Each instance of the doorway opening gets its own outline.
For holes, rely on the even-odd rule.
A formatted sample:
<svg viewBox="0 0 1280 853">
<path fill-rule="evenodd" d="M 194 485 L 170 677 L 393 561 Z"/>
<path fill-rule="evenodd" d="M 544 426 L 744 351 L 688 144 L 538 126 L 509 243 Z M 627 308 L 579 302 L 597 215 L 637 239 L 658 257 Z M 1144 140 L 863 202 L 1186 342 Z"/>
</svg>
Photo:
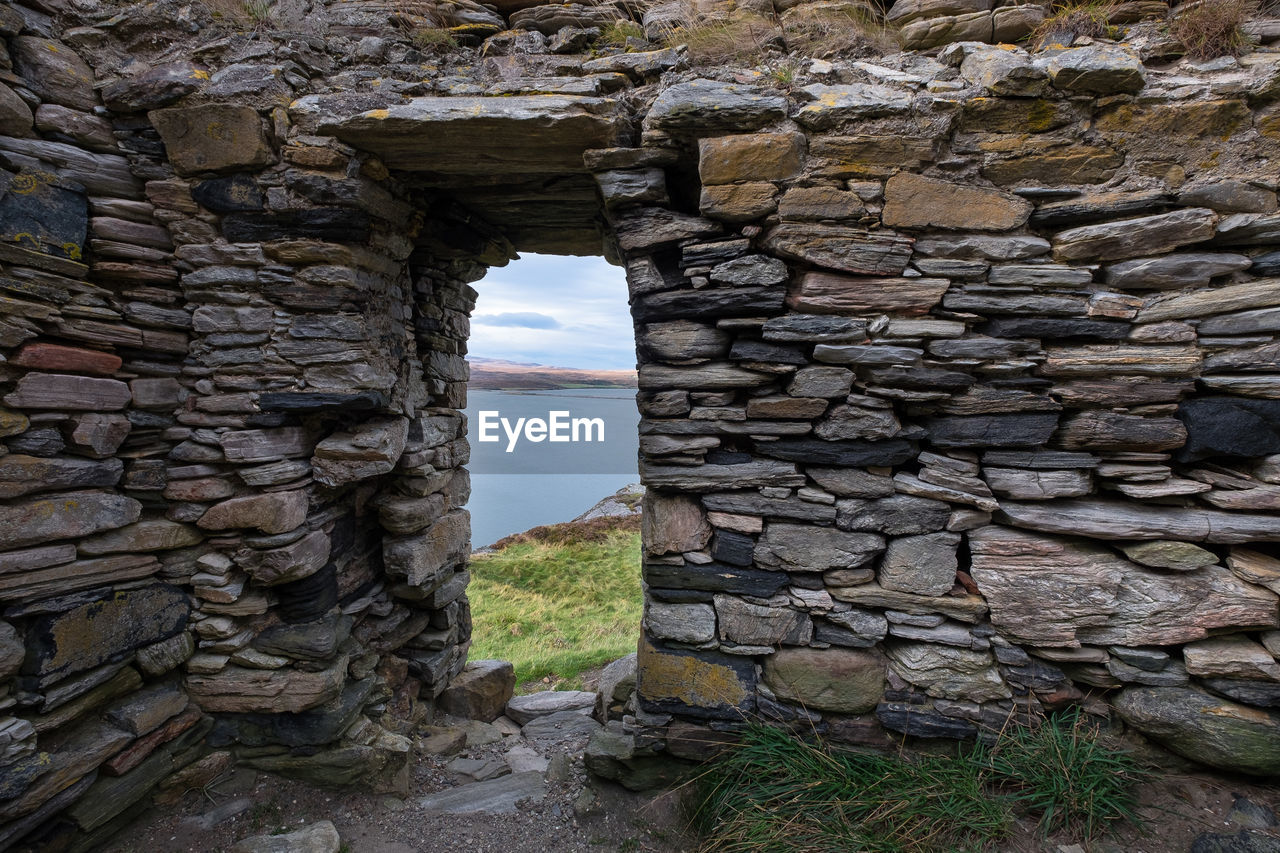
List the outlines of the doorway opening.
<svg viewBox="0 0 1280 853">
<path fill-rule="evenodd" d="M 471 659 L 500 658 L 514 662 L 519 690 L 590 688 L 601 666 L 634 650 L 641 614 L 638 451 L 634 338 L 623 271 L 601 258 L 531 254 L 504 268 L 493 269 L 475 286 L 478 295 L 468 342 L 469 379 L 466 410 L 471 459 L 472 580 L 469 589 L 473 622 Z"/>
</svg>

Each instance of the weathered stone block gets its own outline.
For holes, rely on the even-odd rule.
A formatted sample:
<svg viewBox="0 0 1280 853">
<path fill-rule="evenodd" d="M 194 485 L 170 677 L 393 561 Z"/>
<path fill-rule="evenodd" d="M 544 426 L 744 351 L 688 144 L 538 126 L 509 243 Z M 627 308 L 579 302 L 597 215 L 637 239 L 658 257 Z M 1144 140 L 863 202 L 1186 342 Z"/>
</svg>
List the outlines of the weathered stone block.
<svg viewBox="0 0 1280 853">
<path fill-rule="evenodd" d="M 637 692 L 642 708 L 663 713 L 679 713 L 698 718 L 738 720 L 755 709 L 756 667 L 750 658 L 710 652 L 690 652 L 659 649 L 642 637 L 638 651 Z"/>
<path fill-rule="evenodd" d="M 409 421 L 402 417 L 383 417 L 369 420 L 355 428 L 337 432 L 317 444 L 312 461 L 313 475 L 317 481 L 329 486 L 338 486 L 390 472 L 402 454 L 407 440 Z"/>
<path fill-rule="evenodd" d="M 737 181 L 765 181 L 784 180 L 797 174 L 802 166 L 806 143 L 804 135 L 799 133 L 764 133 L 746 135 L 719 137 L 704 137 L 699 140 L 699 176 L 703 185 L 731 184 Z"/>
<path fill-rule="evenodd" d="M 796 703 L 813 710 L 856 714 L 871 711 L 884 696 L 886 659 L 879 651 L 842 648 L 821 649 L 801 648 L 785 648 L 766 658 L 763 669 L 764 682 L 780 699 Z"/>
<path fill-rule="evenodd" d="M 924 595 L 941 595 L 949 591 L 956 581 L 957 560 L 956 551 L 961 537 L 954 533 L 934 533 L 893 539 L 889 543 L 877 577 L 883 588 Z"/>
<path fill-rule="evenodd" d="M 883 538 L 876 534 L 851 532 L 830 528 L 822 528 L 806 525 L 770 523 L 756 547 L 754 557 L 758 565 L 779 568 L 789 571 L 825 571 L 832 568 L 852 568 L 865 564 L 882 551 L 886 545 Z"/>
<path fill-rule="evenodd" d="M 107 592 L 104 596 L 59 612 L 37 616 L 27 633 L 26 642 L 28 651 L 24 672 L 45 684 L 121 659 L 135 650 L 172 637 L 185 629 L 190 611 L 190 601 L 180 589 L 164 584 L 154 584 L 116 592 Z"/>
<path fill-rule="evenodd" d="M 261 118 L 253 107 L 214 103 L 190 107 L 176 107 L 150 111 L 148 116 L 163 140 L 169 161 L 180 175 L 187 175 L 232 169 L 252 169 L 270 165 L 278 159 L 266 136 Z"/>
<path fill-rule="evenodd" d="M 1029 201 L 999 190 L 968 186 L 916 175 L 901 171 L 887 182 L 885 190 L 885 205 L 882 217 L 884 225 L 907 228 L 933 228 L 986 231 L 1006 231 L 1019 227 L 1027 221 L 1034 207 Z"/>
<path fill-rule="evenodd" d="M 681 495 L 669 495 L 649 488 L 643 499 L 642 524 L 642 536 L 646 553 L 656 555 L 697 551 L 704 547 L 710 539 L 711 531 L 701 508 L 696 500 Z"/>
<path fill-rule="evenodd" d="M 60 374 L 28 373 L 19 379 L 14 391 L 4 398 L 5 404 L 17 408 L 40 410 L 49 409 L 79 411 L 113 411 L 125 409 L 132 397 L 128 384 L 117 380 Z"/>
<path fill-rule="evenodd" d="M 1127 687 L 1113 699 L 1113 705 L 1125 722 L 1177 753 L 1198 762 L 1225 770 L 1263 776 L 1273 776 L 1280 771 L 1280 714 L 1242 706 L 1189 687 Z"/>
<path fill-rule="evenodd" d="M 255 528 L 267 534 L 285 533 L 294 530 L 305 521 L 309 502 L 306 491 L 302 490 L 270 493 L 232 498 L 210 507 L 197 521 L 198 527 L 208 530 L 222 530 L 246 528 Z"/>
<path fill-rule="evenodd" d="M 43 543 L 54 540 L 85 536 L 101 531 L 125 526 L 138 520 L 142 505 L 137 501 L 122 495 L 91 491 L 63 492 L 52 497 L 12 502 L 0 508 L 0 540 L 12 548 Z"/>
<path fill-rule="evenodd" d="M 327 669 L 307 672 L 292 669 L 274 670 L 254 670 L 230 665 L 218 673 L 207 675 L 188 675 L 185 685 L 190 696 L 205 712 L 216 713 L 252 712 L 265 713 L 298 713 L 333 700 L 340 694 L 344 682 L 349 657 L 341 654 Z"/>
</svg>

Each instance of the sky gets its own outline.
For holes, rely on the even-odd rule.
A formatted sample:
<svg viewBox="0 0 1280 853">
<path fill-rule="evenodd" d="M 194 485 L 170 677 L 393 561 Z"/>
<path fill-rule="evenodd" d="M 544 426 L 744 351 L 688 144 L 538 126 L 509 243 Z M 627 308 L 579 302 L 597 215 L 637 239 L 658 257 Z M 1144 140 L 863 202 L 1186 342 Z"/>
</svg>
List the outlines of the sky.
<svg viewBox="0 0 1280 853">
<path fill-rule="evenodd" d="M 502 268 L 492 268 L 484 278 L 472 285 L 480 294 L 471 321 L 470 356 L 582 369 L 635 369 L 634 335 L 627 303 L 627 290 L 623 268 L 609 265 L 603 258 L 526 254 Z"/>
</svg>

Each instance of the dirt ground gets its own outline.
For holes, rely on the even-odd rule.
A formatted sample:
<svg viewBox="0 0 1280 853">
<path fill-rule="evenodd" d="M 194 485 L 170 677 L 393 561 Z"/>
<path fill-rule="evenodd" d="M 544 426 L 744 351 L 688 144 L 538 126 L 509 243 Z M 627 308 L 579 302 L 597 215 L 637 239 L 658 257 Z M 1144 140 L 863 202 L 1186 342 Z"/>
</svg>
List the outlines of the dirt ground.
<svg viewBox="0 0 1280 853">
<path fill-rule="evenodd" d="M 582 739 L 541 750 L 552 759 L 547 795 L 539 802 L 524 802 L 513 814 L 451 815 L 428 812 L 420 802 L 425 795 L 459 784 L 443 768 L 449 759 L 417 754 L 412 775 L 412 793 L 407 797 L 326 790 L 264 774 L 239 769 L 202 791 L 189 792 L 177 806 L 150 809 L 106 849 L 112 853 L 215 853 L 248 836 L 288 831 L 325 819 L 333 821 L 350 853 L 411 853 L 446 850 L 474 853 L 614 853 L 683 853 L 697 849 L 696 839 L 686 828 L 680 807 L 683 791 L 660 794 L 634 794 L 612 784 L 588 779 L 580 760 Z M 1112 834 L 1086 844 L 1064 834 L 1045 838 L 1030 820 L 1020 823 L 1012 836 L 989 849 L 1004 853 L 1183 853 L 1202 832 L 1234 833 L 1242 827 L 1227 820 L 1236 794 L 1280 812 L 1280 786 L 1242 778 L 1190 771 L 1167 773 L 1140 788 L 1142 826 L 1122 825 Z M 468 749 L 462 754 L 483 759 L 501 755 L 503 744 Z M 1280 839 L 1280 829 L 1266 830 Z"/>
</svg>

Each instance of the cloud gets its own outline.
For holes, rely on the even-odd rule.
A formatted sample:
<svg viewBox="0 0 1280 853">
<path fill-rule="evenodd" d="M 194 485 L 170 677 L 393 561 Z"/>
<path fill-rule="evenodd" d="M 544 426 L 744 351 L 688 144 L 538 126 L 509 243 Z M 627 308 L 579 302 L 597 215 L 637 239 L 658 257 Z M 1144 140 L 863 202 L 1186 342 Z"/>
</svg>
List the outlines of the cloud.
<svg viewBox="0 0 1280 853">
<path fill-rule="evenodd" d="M 485 314 L 473 316 L 472 320 L 473 324 L 503 327 L 520 327 L 534 329 L 558 329 L 562 327 L 555 318 L 549 315 L 535 312 L 505 312 L 498 314 Z"/>
<path fill-rule="evenodd" d="M 471 355 L 519 362 L 588 369 L 633 369 L 635 365 L 634 335 L 627 300 L 627 288 L 623 271 L 597 257 L 585 258 L 528 254 L 508 266 L 491 270 L 485 278 L 472 285 L 478 292 L 477 310 L 468 347 Z M 555 326 L 536 326 L 526 323 L 493 324 L 493 318 L 508 315 L 547 317 L 554 313 Z"/>
</svg>

